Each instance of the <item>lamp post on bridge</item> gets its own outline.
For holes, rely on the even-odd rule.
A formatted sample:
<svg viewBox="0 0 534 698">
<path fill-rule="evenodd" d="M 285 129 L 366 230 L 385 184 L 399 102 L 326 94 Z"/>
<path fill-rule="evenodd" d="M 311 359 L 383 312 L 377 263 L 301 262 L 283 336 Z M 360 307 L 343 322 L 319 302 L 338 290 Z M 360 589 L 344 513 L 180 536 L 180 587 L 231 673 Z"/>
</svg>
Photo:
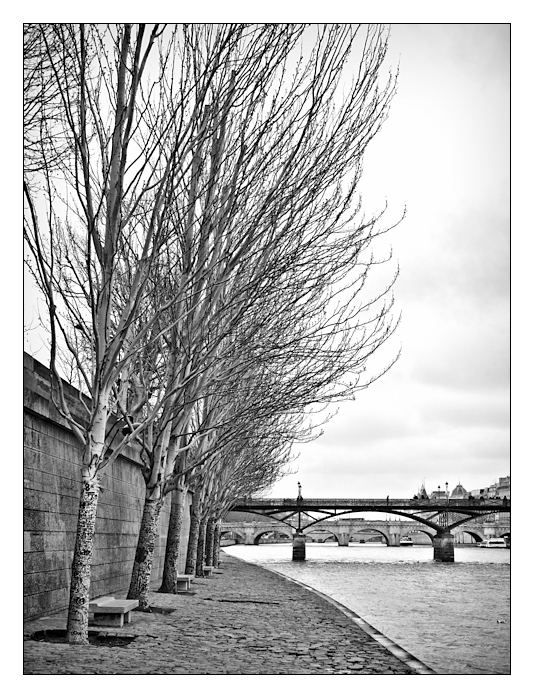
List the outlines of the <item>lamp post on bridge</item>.
<svg viewBox="0 0 534 698">
<path fill-rule="evenodd" d="M 301 512 L 302 498 L 303 500 L 301 493 L 301 483 L 299 482 L 297 483 L 298 487 L 297 503 L 298 511 L 298 528 L 297 532 L 300 533 L 301 531 Z"/>
</svg>

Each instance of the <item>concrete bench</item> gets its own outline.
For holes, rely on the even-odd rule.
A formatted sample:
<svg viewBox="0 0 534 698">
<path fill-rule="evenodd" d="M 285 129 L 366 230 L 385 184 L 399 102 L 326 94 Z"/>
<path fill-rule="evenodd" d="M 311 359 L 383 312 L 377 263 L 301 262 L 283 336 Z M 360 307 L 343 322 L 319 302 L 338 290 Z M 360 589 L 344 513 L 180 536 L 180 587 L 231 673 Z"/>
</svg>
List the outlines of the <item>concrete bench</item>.
<svg viewBox="0 0 534 698">
<path fill-rule="evenodd" d="M 211 577 L 213 573 L 213 566 L 203 566 L 203 571 L 205 576 L 207 577 Z"/>
<path fill-rule="evenodd" d="M 176 587 L 177 591 L 189 591 L 191 584 L 194 579 L 194 575 L 177 574 L 176 579 Z"/>
<path fill-rule="evenodd" d="M 94 613 L 93 623 L 96 625 L 101 625 L 117 627 L 121 627 L 126 623 L 131 623 L 131 611 L 139 605 L 139 600 L 128 600 L 116 599 L 113 597 L 101 597 L 93 600 L 89 604 L 89 611 Z"/>
</svg>

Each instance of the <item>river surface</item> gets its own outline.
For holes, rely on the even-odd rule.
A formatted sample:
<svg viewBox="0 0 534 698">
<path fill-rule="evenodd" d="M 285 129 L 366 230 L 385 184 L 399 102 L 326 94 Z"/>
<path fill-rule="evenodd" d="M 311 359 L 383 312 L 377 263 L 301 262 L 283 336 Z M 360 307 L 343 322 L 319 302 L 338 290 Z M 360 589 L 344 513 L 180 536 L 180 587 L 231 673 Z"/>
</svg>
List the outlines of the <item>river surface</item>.
<svg viewBox="0 0 534 698">
<path fill-rule="evenodd" d="M 409 548 L 389 547 L 382 544 L 352 544 L 348 547 L 340 547 L 335 543 L 306 543 L 306 561 L 291 561 L 292 549 L 290 544 L 237 545 L 224 547 L 225 552 L 296 579 L 342 603 L 382 633 L 440 674 L 510 674 L 510 549 L 483 549 L 475 547 L 455 547 L 455 563 L 434 563 L 432 546 L 416 546 Z"/>
</svg>

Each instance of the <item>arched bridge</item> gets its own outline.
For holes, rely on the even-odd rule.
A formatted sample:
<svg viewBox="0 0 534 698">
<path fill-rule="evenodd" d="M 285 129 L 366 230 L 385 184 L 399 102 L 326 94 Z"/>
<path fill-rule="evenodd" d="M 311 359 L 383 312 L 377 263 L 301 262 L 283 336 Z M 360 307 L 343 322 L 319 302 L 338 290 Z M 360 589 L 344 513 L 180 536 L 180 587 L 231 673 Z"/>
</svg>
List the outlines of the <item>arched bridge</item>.
<svg viewBox="0 0 534 698">
<path fill-rule="evenodd" d="M 502 499 L 452 499 L 445 497 L 433 499 L 335 499 L 305 499 L 300 496 L 294 499 L 275 499 L 243 498 L 236 501 L 230 510 L 251 513 L 271 518 L 276 522 L 286 524 L 293 533 L 293 559 L 305 559 L 305 532 L 321 523 L 346 514 L 358 512 L 381 512 L 401 516 L 415 522 L 426 531 L 430 529 L 433 533 L 434 559 L 442 561 L 454 561 L 454 540 L 452 530 L 476 520 L 480 522 L 489 515 L 509 513 L 511 509 L 511 502 L 506 497 Z"/>
<path fill-rule="evenodd" d="M 354 539 L 368 538 L 374 535 L 380 535 L 387 546 L 399 547 L 402 536 L 410 536 L 420 533 L 425 533 L 430 544 L 435 534 L 435 530 L 428 526 L 419 524 L 412 521 L 391 521 L 344 518 L 339 520 L 330 520 L 324 523 L 314 523 L 306 528 L 306 537 L 313 539 L 315 534 L 324 539 L 329 535 L 335 538 L 339 546 L 348 546 L 350 541 Z M 255 522 L 223 522 L 221 529 L 222 534 L 230 534 L 240 543 L 246 545 L 258 545 L 262 537 L 274 533 L 292 539 L 294 530 L 288 523 L 273 521 Z M 484 538 L 508 536 L 510 532 L 510 524 L 504 524 L 484 522 L 479 523 L 473 522 L 461 525 L 455 529 L 455 534 L 468 534 L 473 542 L 479 542 Z"/>
</svg>

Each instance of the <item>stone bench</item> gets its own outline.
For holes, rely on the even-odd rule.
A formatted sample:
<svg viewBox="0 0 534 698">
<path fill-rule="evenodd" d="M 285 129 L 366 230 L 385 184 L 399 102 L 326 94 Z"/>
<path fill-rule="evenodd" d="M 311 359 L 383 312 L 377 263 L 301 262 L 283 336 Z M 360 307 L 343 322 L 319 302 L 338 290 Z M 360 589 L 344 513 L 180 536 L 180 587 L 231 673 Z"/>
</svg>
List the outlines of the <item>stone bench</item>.
<svg viewBox="0 0 534 698">
<path fill-rule="evenodd" d="M 213 566 L 203 566 L 203 571 L 205 576 L 207 577 L 211 577 L 213 573 Z"/>
<path fill-rule="evenodd" d="M 189 591 L 191 584 L 194 579 L 194 575 L 181 574 L 177 574 L 176 579 L 176 587 L 177 591 Z"/>
<path fill-rule="evenodd" d="M 113 597 L 100 597 L 89 602 L 89 611 L 94 613 L 93 623 L 96 625 L 101 625 L 117 627 L 121 627 L 126 623 L 131 623 L 131 611 L 139 605 L 139 600 L 130 600 L 116 599 Z"/>
</svg>

